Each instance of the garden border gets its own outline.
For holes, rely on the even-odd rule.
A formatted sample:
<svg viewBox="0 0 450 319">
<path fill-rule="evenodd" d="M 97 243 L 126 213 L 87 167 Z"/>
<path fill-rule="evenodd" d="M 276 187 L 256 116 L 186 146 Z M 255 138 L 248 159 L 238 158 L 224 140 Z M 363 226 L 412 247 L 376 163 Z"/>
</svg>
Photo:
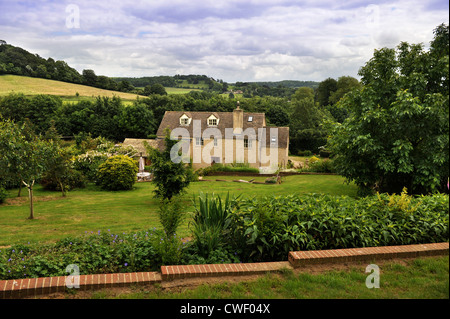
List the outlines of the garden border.
<svg viewBox="0 0 450 319">
<path fill-rule="evenodd" d="M 307 265 L 351 262 L 360 261 L 375 262 L 373 261 L 400 258 L 415 258 L 420 257 L 449 255 L 449 242 L 438 243 L 390 246 L 308 251 L 294 251 L 289 253 L 287 261 L 252 263 L 220 264 L 188 265 L 175 265 L 161 266 L 161 272 L 139 272 L 110 274 L 80 275 L 79 280 L 79 289 L 83 291 L 117 287 L 127 287 L 133 285 L 144 285 L 189 278 L 254 275 L 272 272 L 278 272 L 288 268 L 297 268 Z M 0 280 L 0 299 L 16 299 L 30 297 L 37 297 L 54 293 L 63 293 L 67 291 L 66 282 L 69 276 L 52 277 L 2 280 Z"/>
</svg>

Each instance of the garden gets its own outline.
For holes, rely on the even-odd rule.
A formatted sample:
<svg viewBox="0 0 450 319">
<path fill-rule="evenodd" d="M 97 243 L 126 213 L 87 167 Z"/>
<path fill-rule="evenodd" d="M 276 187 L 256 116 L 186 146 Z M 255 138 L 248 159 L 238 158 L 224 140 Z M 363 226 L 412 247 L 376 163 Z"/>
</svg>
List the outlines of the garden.
<svg viewBox="0 0 450 319">
<path fill-rule="evenodd" d="M 283 176 L 281 183 L 264 183 L 266 176 L 251 177 L 259 183 L 233 183 L 237 176 L 221 176 L 219 180 L 199 180 L 198 176 L 211 176 L 216 172 L 241 173 L 257 173 L 245 165 L 218 166 L 195 172 L 190 165 L 170 161 L 170 149 L 176 142 L 166 136 L 164 151 L 147 147 L 153 177 L 152 182 L 137 183 L 138 164 L 133 149 L 123 147 L 107 139 L 84 132 L 74 135 L 74 141 L 68 142 L 61 139 L 55 126 L 46 121 L 40 133 L 35 130 L 38 118 L 31 124 L 27 118 L 18 121 L 0 116 L 0 280 L 49 276 L 65 276 L 67 265 L 77 264 L 81 274 L 151 271 L 163 265 L 216 263 L 261 262 L 285 260 L 289 251 L 332 249 L 449 242 L 449 121 L 448 70 L 448 40 L 448 26 L 442 25 L 435 29 L 435 37 L 426 53 L 421 45 L 402 43 L 395 49 L 382 48 L 360 69 L 361 87 L 346 93 L 336 105 L 348 115 L 343 121 L 323 121 L 319 126 L 327 131 L 327 140 L 318 158 L 306 150 L 296 154 L 309 165 L 296 166 L 295 160 L 289 164 L 294 171 L 328 173 L 323 175 L 307 174 Z M 302 136 L 314 136 L 314 132 L 300 124 Z M 111 127 L 105 119 L 97 129 Z M 108 104 L 106 100 L 98 99 L 96 106 Z M 299 112 L 305 105 L 313 100 L 298 104 Z M 81 110 L 75 114 L 86 117 Z M 21 194 L 25 186 L 27 195 Z"/>
</svg>

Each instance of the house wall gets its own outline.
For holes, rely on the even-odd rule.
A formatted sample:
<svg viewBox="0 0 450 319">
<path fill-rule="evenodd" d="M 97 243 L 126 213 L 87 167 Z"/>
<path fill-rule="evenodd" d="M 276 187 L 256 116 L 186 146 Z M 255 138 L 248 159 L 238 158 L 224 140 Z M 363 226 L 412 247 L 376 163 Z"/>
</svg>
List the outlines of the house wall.
<svg viewBox="0 0 450 319">
<path fill-rule="evenodd" d="M 288 148 L 273 148 L 272 152 L 264 147 L 260 150 L 262 155 L 260 159 L 259 152 L 260 145 L 257 140 L 253 140 L 251 149 L 244 148 L 243 140 L 226 140 L 218 141 L 218 147 L 213 146 L 213 139 L 204 139 L 204 146 L 199 146 L 195 145 L 195 139 L 190 141 L 190 158 L 193 163 L 193 168 L 196 169 L 207 167 L 211 165 L 211 157 L 220 157 L 220 163 L 228 164 L 236 162 L 240 162 L 249 163 L 249 166 L 257 168 L 262 167 L 267 167 L 271 166 L 271 163 L 277 163 L 283 167 L 286 166 L 288 159 Z M 261 162 L 265 159 L 265 163 Z M 194 158 L 194 151 L 196 153 Z"/>
</svg>

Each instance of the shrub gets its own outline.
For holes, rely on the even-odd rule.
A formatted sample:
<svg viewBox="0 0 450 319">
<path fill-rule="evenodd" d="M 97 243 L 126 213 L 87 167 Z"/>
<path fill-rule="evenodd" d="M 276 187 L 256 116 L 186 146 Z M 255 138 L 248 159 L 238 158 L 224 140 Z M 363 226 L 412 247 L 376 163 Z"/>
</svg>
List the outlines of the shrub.
<svg viewBox="0 0 450 319">
<path fill-rule="evenodd" d="M 229 215 L 231 233 L 227 242 L 233 250 L 241 252 L 240 260 L 244 261 L 261 261 L 284 260 L 289 251 L 331 249 L 428 243 L 449 241 L 449 196 L 441 194 L 418 197 L 409 196 L 405 192 L 400 195 L 390 195 L 384 194 L 358 199 L 342 196 L 314 195 L 298 196 L 292 195 L 240 200 Z"/>
<path fill-rule="evenodd" d="M 319 161 L 321 160 L 317 157 L 315 156 L 311 156 L 313 157 L 309 158 L 309 164 L 312 164 L 318 161 Z"/>
<path fill-rule="evenodd" d="M 182 203 L 180 198 L 173 197 L 171 200 L 166 199 L 162 199 L 160 203 L 159 212 L 159 218 L 165 232 L 169 237 L 176 233 L 177 228 L 180 226 L 183 221 L 184 217 L 182 210 Z"/>
<path fill-rule="evenodd" d="M 298 150 L 298 155 L 301 156 L 311 156 L 312 154 L 313 153 L 309 150 L 303 150 L 305 151 L 300 150 L 299 152 Z"/>
<path fill-rule="evenodd" d="M 73 168 L 79 171 L 86 177 L 88 181 L 95 182 L 96 180 L 99 166 L 107 160 L 108 156 L 107 154 L 101 153 L 97 151 L 88 151 L 87 153 L 79 155 L 72 159 L 72 164 Z"/>
<path fill-rule="evenodd" d="M 223 202 L 220 196 L 214 197 L 214 195 L 211 197 L 202 193 L 198 197 L 198 206 L 194 196 L 194 203 L 195 211 L 192 224 L 192 230 L 195 241 L 194 242 L 200 255 L 203 257 L 207 257 L 211 252 L 221 247 L 223 243 L 223 238 L 229 224 L 228 215 L 236 198 L 230 201 L 229 193 Z"/>
<path fill-rule="evenodd" d="M 326 173 L 335 173 L 335 170 L 333 162 L 331 159 L 326 158 L 326 159 L 313 162 L 309 165 L 310 166 L 301 170 L 303 171 L 309 172 Z"/>
<path fill-rule="evenodd" d="M 101 188 L 114 191 L 121 190 L 128 190 L 132 188 L 137 179 L 136 175 L 138 171 L 138 168 L 135 161 L 129 157 L 122 155 L 117 155 L 109 158 L 104 163 L 99 166 L 97 176 L 97 183 Z"/>
<path fill-rule="evenodd" d="M 67 190 L 71 190 L 77 188 L 82 188 L 86 187 L 86 183 L 87 181 L 84 175 L 79 171 L 73 169 L 69 169 L 68 174 L 64 178 L 64 186 Z M 61 187 L 58 182 L 48 175 L 44 174 L 40 181 L 40 183 L 44 189 L 48 190 L 57 191 L 61 191 Z"/>
<path fill-rule="evenodd" d="M 11 279 L 57 276 L 67 276 L 66 267 L 71 264 L 76 264 L 80 270 L 80 274 L 92 274 L 142 271 L 157 270 L 161 259 L 155 246 L 155 242 L 159 241 L 160 235 L 156 230 L 152 229 L 129 234 L 124 233 L 114 234 L 109 231 L 85 234 L 85 236 L 67 237 L 55 243 L 47 244 L 34 243 L 25 245 L 20 244 L 0 249 L 0 280 Z"/>
</svg>

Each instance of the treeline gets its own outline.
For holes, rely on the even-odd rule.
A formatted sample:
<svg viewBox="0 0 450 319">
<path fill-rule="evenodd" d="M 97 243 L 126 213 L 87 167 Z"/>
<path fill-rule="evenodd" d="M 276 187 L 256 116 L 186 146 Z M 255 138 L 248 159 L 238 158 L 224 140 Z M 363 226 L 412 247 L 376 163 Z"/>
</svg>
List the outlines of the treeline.
<svg viewBox="0 0 450 319">
<path fill-rule="evenodd" d="M 45 134 L 51 128 L 55 129 L 61 136 L 76 136 L 80 134 L 89 134 L 93 137 L 102 137 L 119 142 L 127 138 L 154 138 L 160 123 L 166 111 L 197 111 L 232 112 L 236 107 L 237 100 L 216 93 L 199 91 L 193 91 L 187 94 L 179 95 L 168 95 L 152 94 L 145 98 L 138 98 L 130 105 L 125 105 L 119 97 L 97 97 L 94 101 L 84 100 L 63 103 L 60 97 L 45 95 L 39 95 L 31 97 L 22 94 L 12 93 L 0 98 L 0 116 L 13 120 L 18 123 L 26 121 L 31 122 L 37 134 Z M 337 120 L 333 116 L 333 104 L 321 105 L 316 100 L 318 95 L 313 89 L 304 87 L 296 90 L 293 95 L 288 97 L 256 96 L 249 98 L 239 99 L 241 108 L 248 112 L 261 112 L 266 114 L 267 125 L 286 127 L 290 127 L 290 152 L 296 155 L 299 151 L 308 150 L 318 154 L 320 147 L 326 144 L 327 129 L 322 124 L 329 120 Z M 338 90 L 328 93 L 329 85 L 322 91 L 332 96 Z M 335 81 L 339 84 L 345 82 L 346 76 Z M 348 87 L 348 91 L 354 88 Z"/>
<path fill-rule="evenodd" d="M 206 92 L 221 93 L 228 92 L 230 84 L 220 79 L 215 79 L 206 75 L 182 75 L 142 77 L 137 78 L 129 77 L 109 77 L 102 75 L 97 75 L 93 69 L 85 69 L 80 73 L 65 62 L 60 60 L 56 61 L 52 58 L 44 59 L 37 54 L 33 54 L 19 47 L 8 44 L 4 40 L 0 40 L 0 74 L 10 74 L 49 79 L 90 86 L 109 90 L 132 93 L 140 95 L 151 95 L 154 91 L 161 92 L 160 87 L 191 88 L 200 88 Z M 319 83 L 311 81 L 291 81 L 287 80 L 278 82 L 238 82 L 233 85 L 233 90 L 241 90 L 246 98 L 267 96 L 280 97 L 290 97 L 298 87 L 304 87 L 317 88 Z"/>
</svg>

